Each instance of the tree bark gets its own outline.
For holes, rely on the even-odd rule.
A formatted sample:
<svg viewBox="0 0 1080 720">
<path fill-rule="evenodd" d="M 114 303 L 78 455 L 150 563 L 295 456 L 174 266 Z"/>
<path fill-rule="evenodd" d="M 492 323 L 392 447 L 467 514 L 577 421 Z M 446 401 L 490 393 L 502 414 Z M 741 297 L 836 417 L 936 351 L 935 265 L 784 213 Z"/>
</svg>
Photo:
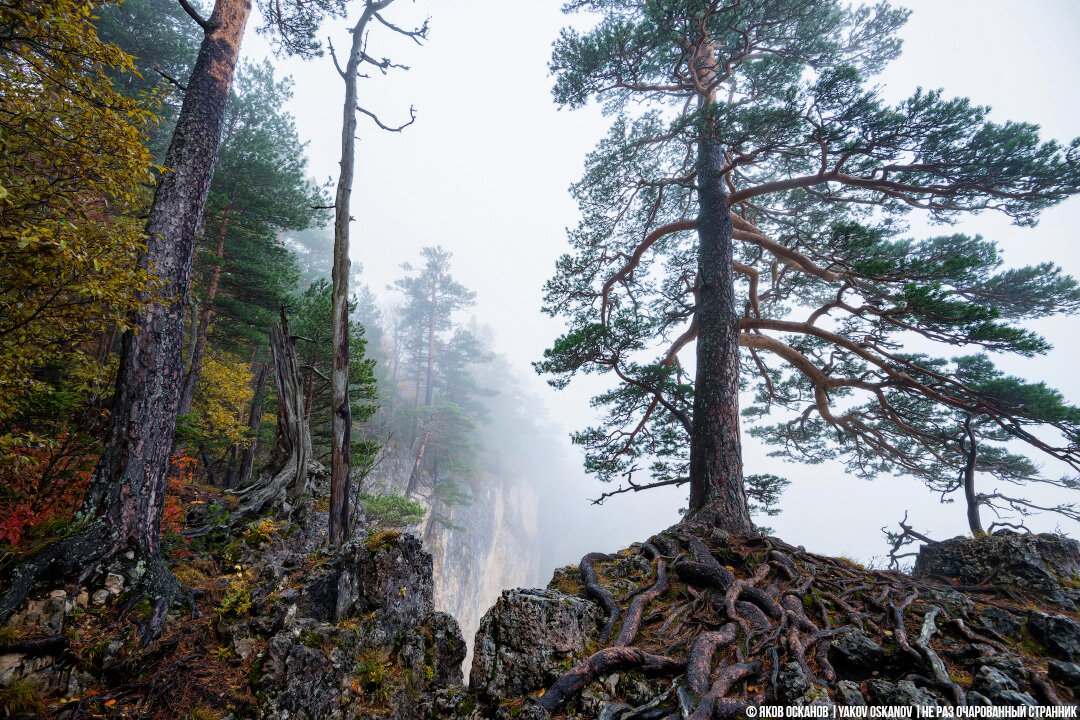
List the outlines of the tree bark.
<svg viewBox="0 0 1080 720">
<path fill-rule="evenodd" d="M 965 420 L 964 426 L 967 444 L 961 443 L 961 449 L 965 455 L 965 466 L 962 472 L 966 507 L 966 512 L 970 530 L 975 538 L 987 534 L 981 522 L 980 503 L 975 486 L 975 476 L 978 448 L 974 432 L 971 426 L 972 420 L 969 415 Z"/>
<path fill-rule="evenodd" d="M 422 471 L 424 457 L 429 437 L 429 432 L 424 432 L 419 441 L 418 450 L 414 461 L 414 465 L 410 475 L 408 484 L 406 490 L 406 497 L 411 498 L 419 487 Z"/>
<path fill-rule="evenodd" d="M 308 484 L 309 472 L 314 464 L 310 431 L 303 412 L 304 395 L 302 378 L 296 358 L 293 339 L 290 335 L 285 314 L 282 310 L 281 325 L 273 324 L 270 328 L 270 340 L 279 406 L 278 428 L 282 431 L 278 440 L 285 457 L 283 463 L 273 466 L 269 474 L 239 485 L 234 494 L 238 501 L 237 508 L 230 513 L 229 531 L 252 518 L 279 508 L 286 516 L 296 507 Z M 204 535 L 219 526 L 204 525 L 189 530 L 186 534 L 190 536 Z"/>
<path fill-rule="evenodd" d="M 160 557 L 160 529 L 170 455 L 183 373 L 184 315 L 196 238 L 212 176 L 234 70 L 250 8 L 250 0 L 217 0 L 191 76 L 157 188 L 147 224 L 146 251 L 140 261 L 161 284 L 134 317 L 133 329 L 124 334 L 114 402 L 102 455 L 90 481 L 77 518 L 83 529 L 34 555 L 13 576 L 13 580 L 0 603 L 0 620 L 18 606 L 40 576 L 55 581 L 81 576 L 86 567 L 130 549 L 146 563 L 139 590 L 154 603 L 148 627 L 159 628 L 179 587 Z"/>
<path fill-rule="evenodd" d="M 733 227 L 721 176 L 721 148 L 703 137 L 698 144 L 698 267 L 700 282 L 697 299 L 696 316 L 698 322 L 697 359 L 689 472 L 691 514 L 707 507 L 713 513 L 718 526 L 731 532 L 744 533 L 752 530 L 743 483 L 739 413 L 739 318 L 736 308 L 733 275 Z"/>
</svg>

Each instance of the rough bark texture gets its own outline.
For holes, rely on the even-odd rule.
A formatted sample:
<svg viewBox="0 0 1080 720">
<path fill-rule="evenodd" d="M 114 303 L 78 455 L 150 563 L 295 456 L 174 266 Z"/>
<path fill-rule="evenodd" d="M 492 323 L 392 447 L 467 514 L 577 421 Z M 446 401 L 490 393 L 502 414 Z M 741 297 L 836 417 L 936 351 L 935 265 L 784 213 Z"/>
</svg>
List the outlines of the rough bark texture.
<svg viewBox="0 0 1080 720">
<path fill-rule="evenodd" d="M 114 401 L 103 454 L 89 484 L 78 518 L 85 523 L 82 530 L 29 558 L 0 602 L 0 615 L 6 615 L 22 601 L 38 577 L 48 575 L 50 580 L 81 580 L 84 571 L 98 561 L 132 549 L 146 564 L 141 591 L 156 598 L 150 624 L 159 627 L 178 586 L 160 560 L 160 528 L 171 448 L 183 373 L 184 316 L 196 238 L 212 177 L 235 65 L 250 8 L 250 0 L 218 0 L 198 55 L 164 165 L 168 170 L 160 177 L 147 224 L 146 253 L 140 261 L 160 283 L 151 302 L 146 303 L 134 318 L 134 329 L 124 335 Z"/>
<path fill-rule="evenodd" d="M 966 513 L 970 530 L 974 536 L 978 537 L 986 534 L 981 521 L 980 502 L 975 485 L 975 476 L 978 454 L 978 447 L 975 435 L 971 427 L 971 416 L 965 419 L 965 429 L 966 445 L 962 443 L 961 448 L 965 455 L 965 467 L 963 473 L 963 485 L 966 507 Z"/>
<path fill-rule="evenodd" d="M 743 486 L 738 397 L 739 383 L 739 317 L 736 311 L 733 277 L 733 227 L 719 171 L 721 166 L 721 149 L 703 138 L 699 143 L 698 171 L 699 289 L 697 299 L 696 317 L 699 325 L 693 423 L 690 460 L 690 511 L 694 512 L 708 506 L 715 511 L 716 524 L 725 530 L 742 533 L 752 529 Z"/>
<path fill-rule="evenodd" d="M 241 505 L 230 514 L 234 522 L 265 512 L 275 505 L 290 509 L 295 506 L 306 488 L 310 464 L 313 458 L 310 430 L 304 416 L 304 398 L 302 378 L 295 354 L 293 339 L 289 334 L 286 318 L 282 312 L 281 325 L 270 325 L 270 340 L 275 370 L 274 378 L 279 400 L 279 421 L 285 435 L 280 439 L 287 453 L 285 461 L 268 476 L 240 488 L 236 493 Z"/>
</svg>

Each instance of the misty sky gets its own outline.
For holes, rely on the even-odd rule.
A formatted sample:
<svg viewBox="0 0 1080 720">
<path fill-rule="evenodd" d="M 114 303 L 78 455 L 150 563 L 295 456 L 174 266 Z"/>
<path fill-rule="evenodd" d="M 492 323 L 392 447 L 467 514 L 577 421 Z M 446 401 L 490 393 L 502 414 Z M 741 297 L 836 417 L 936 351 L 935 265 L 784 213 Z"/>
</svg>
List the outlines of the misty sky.
<svg viewBox="0 0 1080 720">
<path fill-rule="evenodd" d="M 477 292 L 476 318 L 494 329 L 497 351 L 505 354 L 546 403 L 553 420 L 568 431 L 593 422 L 588 399 L 596 387 L 579 382 L 556 394 L 529 367 L 562 330 L 561 322 L 540 314 L 541 288 L 566 246 L 565 229 L 577 223 L 577 212 L 566 188 L 580 176 L 585 155 L 607 129 L 597 108 L 559 112 L 551 100 L 547 65 L 552 41 L 568 20 L 555 0 L 398 0 L 384 15 L 401 26 L 431 18 L 430 38 L 422 48 L 376 27 L 367 52 L 412 66 L 410 71 L 360 81 L 361 103 L 393 125 L 407 118 L 409 105 L 416 106 L 418 121 L 399 136 L 382 133 L 361 115 L 353 206 L 352 258 L 363 265 L 365 282 L 384 298 L 403 261 L 416 261 L 421 246 L 438 244 L 453 251 L 456 278 Z M 1080 102 L 1074 78 L 1080 63 L 1080 4 L 1066 0 L 921 0 L 897 3 L 915 11 L 903 33 L 905 53 L 879 78 L 889 99 L 900 99 L 921 85 L 993 106 L 993 119 L 1037 122 L 1047 136 L 1066 142 L 1080 132 Z M 916 526 L 941 539 L 966 530 L 961 505 L 942 505 L 918 483 L 883 476 L 873 483 L 846 477 L 842 468 L 826 465 L 804 468 L 769 457 L 746 439 L 746 472 L 775 472 L 794 481 L 783 499 L 784 514 L 767 521 L 785 540 L 816 550 L 868 559 L 885 551 L 879 528 L 900 518 L 907 507 Z M 305 63 L 276 61 L 297 80 L 292 105 L 316 179 L 337 178 L 343 84 L 327 57 Z M 987 215 L 964 221 L 956 230 L 999 240 L 1010 266 L 1053 260 L 1074 276 L 1080 274 L 1080 257 L 1071 230 L 1080 224 L 1080 199 L 1075 198 L 1045 213 L 1036 229 L 1013 228 L 1004 218 Z M 675 523 L 686 493 L 684 489 L 622 496 L 599 508 L 582 508 L 594 535 L 601 528 L 609 551 Z M 1057 346 L 1048 357 L 1003 361 L 1006 370 L 1050 382 L 1073 403 L 1080 402 L 1076 357 L 1080 354 L 1080 321 L 1072 317 L 1034 324 Z M 253 32 L 254 18 L 244 45 L 247 59 L 266 56 L 268 46 Z M 344 23 L 326 29 L 340 53 L 349 43 Z M 580 466 L 577 448 L 566 446 L 570 467 Z M 1031 526 L 1050 529 L 1059 521 L 1052 518 Z M 582 499 L 599 493 L 582 482 Z M 1077 526 L 1063 522 L 1062 529 L 1075 536 Z"/>
</svg>

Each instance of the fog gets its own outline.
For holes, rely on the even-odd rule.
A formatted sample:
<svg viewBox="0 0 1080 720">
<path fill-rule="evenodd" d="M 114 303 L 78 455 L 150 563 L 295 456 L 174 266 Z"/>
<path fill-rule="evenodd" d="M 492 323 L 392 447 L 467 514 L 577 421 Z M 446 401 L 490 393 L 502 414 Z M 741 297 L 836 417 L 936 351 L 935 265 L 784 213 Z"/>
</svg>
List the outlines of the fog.
<svg viewBox="0 0 1080 720">
<path fill-rule="evenodd" d="M 605 131 L 607 123 L 595 106 L 574 112 L 558 111 L 551 100 L 547 65 L 552 40 L 568 21 L 556 2 L 480 0 L 396 2 L 385 14 L 402 27 L 431 18 L 430 38 L 422 48 L 377 27 L 371 34 L 368 52 L 412 67 L 360 82 L 361 103 L 391 125 L 407 119 L 410 105 L 416 108 L 417 122 L 398 135 L 381 132 L 361 115 L 353 206 L 352 258 L 363 265 L 363 281 L 383 297 L 401 262 L 415 259 L 421 247 L 438 244 L 454 252 L 455 277 L 477 293 L 476 321 L 493 329 L 495 350 L 505 355 L 524 388 L 546 409 L 554 449 L 537 476 L 551 478 L 545 489 L 556 491 L 565 510 L 545 519 L 559 550 L 551 564 L 570 562 L 587 549 L 612 551 L 676 522 L 686 490 L 674 489 L 617 497 L 598 507 L 587 501 L 603 491 L 581 471 L 581 454 L 565 437 L 595 420 L 587 400 L 600 386 L 579 379 L 562 392 L 551 390 L 529 367 L 562 330 L 561 322 L 539 313 L 541 288 L 566 246 L 565 229 L 577 222 L 577 211 L 566 190 L 582 170 L 584 156 Z M 1047 136 L 1066 141 L 1080 132 L 1080 96 L 1071 77 L 1080 63 L 1080 5 L 1065 0 L 1023 4 L 1001 0 L 901 3 L 915 10 L 904 32 L 905 52 L 880 78 L 890 99 L 906 96 L 918 86 L 937 87 L 993 107 L 993 119 L 1037 122 Z M 944 505 L 918 483 L 885 476 L 871 483 L 846 476 L 840 466 L 801 467 L 770 457 L 747 437 L 744 447 L 747 472 L 774 472 L 793 481 L 780 503 L 784 513 L 766 522 L 785 540 L 816 550 L 868 560 L 884 551 L 880 528 L 899 519 L 906 507 L 919 528 L 940 539 L 962 533 L 966 527 L 960 505 Z M 278 61 L 279 67 L 296 78 L 292 107 L 316 179 L 337 178 L 343 86 L 328 57 L 308 62 Z M 964 221 L 958 230 L 999 240 L 1009 265 L 1051 260 L 1080 276 L 1080 258 L 1071 231 L 1080 222 L 1080 198 L 1049 210 L 1035 229 L 1020 229 L 991 214 Z M 1080 346 L 1077 318 L 1057 318 L 1033 325 L 1057 346 L 1047 357 L 1003 360 L 1004 369 L 1054 384 L 1073 403 L 1080 401 L 1080 379 L 1073 370 Z M 248 60 L 268 54 L 265 41 L 250 29 L 244 45 Z M 339 47 L 347 43 L 344 22 L 324 28 Z M 1034 528 L 1052 528 L 1058 521 L 1049 517 L 1031 523 Z"/>
</svg>

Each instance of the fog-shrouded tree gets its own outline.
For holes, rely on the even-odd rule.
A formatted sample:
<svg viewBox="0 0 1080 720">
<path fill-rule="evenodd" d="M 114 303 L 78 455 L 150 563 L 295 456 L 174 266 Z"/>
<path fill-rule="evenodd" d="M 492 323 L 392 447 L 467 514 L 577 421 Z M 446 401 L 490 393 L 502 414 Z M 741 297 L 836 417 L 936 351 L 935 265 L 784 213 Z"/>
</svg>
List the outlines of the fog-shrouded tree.
<svg viewBox="0 0 1080 720">
<path fill-rule="evenodd" d="M 600 14 L 590 31 L 564 30 L 554 46 L 555 101 L 574 108 L 597 98 L 612 118 L 610 133 L 588 157 L 584 177 L 572 187 L 583 217 L 547 286 L 545 309 L 570 325 L 536 367 L 561 388 L 577 373 L 606 373 L 619 383 L 592 401 L 606 412 L 600 424 L 575 435 L 586 450 L 588 468 L 603 480 L 623 480 L 622 490 L 689 483 L 690 510 L 733 532 L 750 530 L 741 453 L 740 416 L 755 423 L 774 418 L 764 433 L 783 452 L 807 462 L 838 456 L 866 473 L 903 472 L 933 456 L 954 467 L 964 454 L 954 420 L 967 415 L 1049 457 L 1080 467 L 1080 415 L 1056 394 L 1053 409 L 1035 408 L 994 380 L 965 382 L 947 368 L 949 348 L 1029 356 L 1047 351 L 1050 343 L 1022 326 L 1027 319 L 1076 310 L 1080 297 L 1075 282 L 1050 263 L 1005 270 L 994 242 L 953 231 L 912 238 L 907 218 L 952 224 L 980 211 L 1000 211 L 1020 226 L 1034 226 L 1041 212 L 1080 190 L 1076 140 L 1067 146 L 1040 139 L 1037 126 L 1021 122 L 993 123 L 988 108 L 921 88 L 896 104 L 885 101 L 871 78 L 901 51 L 897 32 L 908 14 L 885 3 L 869 6 L 814 0 L 675 0 L 648 2 L 576 0 L 566 7 Z M 753 405 L 740 414 L 739 390 L 754 390 Z M 696 358 L 687 368 L 683 349 L 695 341 Z"/>
<path fill-rule="evenodd" d="M 440 247 L 424 247 L 421 252 L 425 264 L 417 269 L 407 263 L 401 267 L 408 274 L 394 282 L 394 287 L 404 295 L 404 302 L 399 312 L 399 341 L 402 346 L 406 373 L 413 373 L 413 398 L 411 412 L 399 403 L 400 414 L 409 418 L 413 463 L 405 496 L 412 496 L 419 489 L 425 468 L 438 466 L 440 454 L 445 467 L 449 460 L 458 471 L 464 466 L 462 458 L 468 455 L 468 439 L 475 426 L 475 408 L 468 408 L 468 401 L 475 389 L 468 368 L 485 358 L 476 336 L 458 325 L 457 314 L 475 303 L 475 293 L 454 279 L 450 271 L 451 253 Z"/>
<path fill-rule="evenodd" d="M 349 283 L 350 271 L 349 248 L 350 208 L 355 161 L 355 147 L 358 112 L 367 115 L 382 131 L 399 132 L 415 121 L 415 112 L 410 107 L 410 119 L 400 126 L 392 127 L 382 123 L 377 114 L 359 104 L 358 81 L 364 69 L 376 68 L 385 74 L 389 69 L 408 69 L 384 57 L 379 59 L 369 53 L 367 45 L 371 23 L 406 37 L 419 44 L 427 35 L 427 22 L 417 29 L 404 29 L 383 17 L 382 13 L 395 0 L 365 0 L 361 14 L 350 30 L 350 45 L 343 68 L 331 44 L 330 48 L 335 68 L 345 84 L 343 110 L 340 170 L 335 199 L 334 245 L 332 278 L 333 286 L 333 313 L 332 326 L 334 357 L 331 378 L 332 397 L 332 446 L 329 539 L 332 546 L 340 547 L 349 534 L 350 513 L 348 505 L 350 494 L 350 434 L 352 425 L 349 396 Z"/>
<path fill-rule="evenodd" d="M 145 226 L 145 248 L 138 265 L 149 273 L 153 287 L 139 293 L 140 304 L 123 339 L 114 397 L 103 450 L 76 518 L 77 530 L 33 554 L 8 573 L 6 588 L 0 600 L 0 619 L 10 616 L 39 582 L 85 581 L 93 568 L 119 562 L 130 552 L 136 577 L 128 608 L 148 599 L 153 607 L 143 626 L 147 640 L 162 628 L 168 609 L 182 589 L 161 558 L 160 531 L 171 449 L 183 377 L 184 317 L 197 237 L 212 177 L 240 46 L 251 10 L 251 0 L 216 0 L 207 17 L 186 0 L 178 3 L 202 32 L 203 38 L 188 78 L 177 78 L 183 89 L 183 98 Z M 320 53 L 314 34 L 323 17 L 343 13 L 345 0 L 305 0 L 301 2 L 263 2 L 267 30 L 278 47 L 303 57 Z"/>
</svg>

